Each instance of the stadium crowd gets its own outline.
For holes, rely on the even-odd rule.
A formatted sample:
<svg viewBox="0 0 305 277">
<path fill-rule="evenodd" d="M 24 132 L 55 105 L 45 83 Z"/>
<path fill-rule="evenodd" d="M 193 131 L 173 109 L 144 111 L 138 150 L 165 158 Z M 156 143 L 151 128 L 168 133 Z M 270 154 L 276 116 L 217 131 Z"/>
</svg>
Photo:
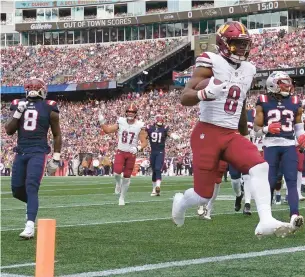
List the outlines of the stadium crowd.
<svg viewBox="0 0 305 277">
<path fill-rule="evenodd" d="M 181 140 L 177 143 L 170 139 L 167 142 L 167 152 L 169 156 L 176 156 L 190 151 L 189 144 L 189 136 L 193 126 L 197 120 L 198 112 L 198 108 L 187 108 L 180 105 L 180 91 L 174 90 L 166 93 L 161 90 L 156 90 L 142 95 L 135 93 L 126 95 L 116 100 L 106 102 L 95 100 L 90 100 L 83 102 L 73 102 L 59 101 L 58 104 L 61 115 L 61 126 L 63 138 L 63 149 L 62 153 L 65 158 L 73 157 L 79 153 L 90 153 L 106 155 L 112 159 L 117 145 L 117 140 L 116 135 L 106 135 L 102 133 L 98 120 L 98 115 L 100 111 L 105 115 L 108 123 L 115 123 L 119 116 L 125 116 L 125 107 L 131 102 L 135 102 L 139 109 L 138 118 L 145 122 L 146 125 L 154 123 L 154 116 L 157 114 L 163 114 L 165 118 L 165 122 L 169 126 L 171 131 L 175 132 L 181 136 Z M 3 124 L 8 118 L 10 113 L 9 109 L 10 103 L 1 103 L 1 119 L 2 125 L 1 129 L 2 133 L 1 144 L 2 158 L 6 163 L 12 161 L 13 157 L 13 148 L 16 144 L 17 135 L 10 137 L 6 135 Z M 139 153 L 140 156 L 147 157 L 150 150 L 148 146 L 143 153 Z"/>
<path fill-rule="evenodd" d="M 15 86 L 22 85 L 25 79 L 34 76 L 42 77 L 49 84 L 77 83 L 86 82 L 94 82 L 108 80 L 115 80 L 136 69 L 144 66 L 150 62 L 164 55 L 169 51 L 181 44 L 182 38 L 168 38 L 164 39 L 141 41 L 135 41 L 123 43 L 117 43 L 89 45 L 56 47 L 52 46 L 25 47 L 21 45 L 1 49 L 1 80 L 2 86 Z M 282 31 L 275 33 L 266 33 L 253 35 L 253 48 L 250 54 L 250 60 L 255 63 L 258 69 L 268 69 L 288 67 L 300 67 L 305 65 L 305 29 L 300 29 L 288 34 Z"/>
<path fill-rule="evenodd" d="M 180 44 L 182 38 L 164 39 L 144 41 L 135 41 L 124 43 L 85 45 L 77 47 L 54 47 L 50 46 L 28 47 L 20 46 L 1 49 L 1 80 L 2 86 L 12 86 L 23 85 L 24 80 L 30 77 L 40 76 L 49 84 L 74 83 L 93 82 L 116 79 L 137 68 L 141 68 L 146 64 L 160 57 Z M 61 76 L 70 76 L 67 81 Z"/>
<path fill-rule="evenodd" d="M 283 68 L 296 67 L 300 67 L 305 66 L 305 29 L 303 28 L 287 34 L 282 30 L 277 33 L 268 33 L 256 34 L 252 36 L 253 47 L 250 54 L 250 60 L 255 63 L 257 68 L 262 70 L 266 69 Z"/>
<path fill-rule="evenodd" d="M 111 100 L 106 102 L 97 100 L 90 100 L 81 102 L 57 101 L 61 115 L 61 126 L 63 139 L 62 158 L 66 160 L 70 159 L 81 153 L 93 153 L 95 157 L 106 158 L 111 161 L 113 159 L 117 145 L 117 138 L 116 134 L 104 134 L 101 130 L 98 120 L 98 115 L 101 111 L 105 116 L 108 124 L 114 124 L 119 116 L 125 116 L 125 107 L 132 102 L 139 106 L 138 119 L 142 120 L 146 125 L 153 124 L 155 115 L 160 114 L 164 115 L 166 125 L 168 125 L 171 131 L 177 133 L 182 138 L 178 143 L 168 137 L 166 148 L 167 157 L 179 157 L 191 152 L 190 145 L 190 135 L 193 128 L 198 119 L 199 107 L 185 107 L 180 104 L 180 97 L 181 91 L 176 89 L 166 92 L 160 89 L 159 91 L 155 89 L 143 94 L 135 93 L 130 93 L 115 100 Z M 4 125 L 10 114 L 9 108 L 10 102 L 1 102 L 1 133 L 2 131 L 1 144 L 2 162 L 6 168 L 10 168 L 14 157 L 13 149 L 16 144 L 17 135 L 11 136 L 7 136 L 4 129 Z M 249 95 L 248 104 L 254 106 L 258 96 L 262 91 L 258 91 Z M 138 153 L 138 157 L 149 157 L 150 146 L 149 146 L 142 152 Z M 52 144 L 51 135 L 49 143 Z"/>
</svg>

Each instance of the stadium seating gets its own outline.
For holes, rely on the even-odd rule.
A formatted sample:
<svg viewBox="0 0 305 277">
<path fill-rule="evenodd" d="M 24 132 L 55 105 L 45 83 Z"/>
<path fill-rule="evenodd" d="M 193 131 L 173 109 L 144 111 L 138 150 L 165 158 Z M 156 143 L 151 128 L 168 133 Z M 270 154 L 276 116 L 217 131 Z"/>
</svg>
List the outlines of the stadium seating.
<svg viewBox="0 0 305 277">
<path fill-rule="evenodd" d="M 178 46 L 182 38 L 170 38 L 166 39 L 139 41 L 135 41 L 123 43 L 97 44 L 84 45 L 71 47 L 72 46 L 57 47 L 49 46 L 27 47 L 20 46 L 1 49 L 1 58 L 2 62 L 1 77 L 2 86 L 22 85 L 25 79 L 33 76 L 42 78 L 49 84 L 60 84 L 63 82 L 67 83 L 61 76 L 69 76 L 68 83 L 73 83 L 91 82 L 109 80 L 114 80 L 127 73 L 135 69 L 143 67 L 146 64 L 161 57 L 170 50 Z"/>
</svg>

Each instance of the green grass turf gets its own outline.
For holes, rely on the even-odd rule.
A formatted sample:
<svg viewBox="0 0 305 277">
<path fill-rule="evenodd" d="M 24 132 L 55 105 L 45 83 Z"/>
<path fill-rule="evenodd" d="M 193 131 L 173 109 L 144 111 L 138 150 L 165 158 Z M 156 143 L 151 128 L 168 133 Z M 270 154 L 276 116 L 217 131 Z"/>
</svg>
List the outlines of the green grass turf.
<svg viewBox="0 0 305 277">
<path fill-rule="evenodd" d="M 40 205 L 39 218 L 56 218 L 58 227 L 56 237 L 56 276 L 67 274 L 114 269 L 148 264 L 250 252 L 292 247 L 305 245 L 305 230 L 284 239 L 272 237 L 259 240 L 253 235 L 258 219 L 256 212 L 250 217 L 246 217 L 239 213 L 233 213 L 234 197 L 229 183 L 222 184 L 219 199 L 215 204 L 213 221 L 201 221 L 195 216 L 196 208 L 187 212 L 186 224 L 181 228 L 176 228 L 170 220 L 172 199 L 175 192 L 183 191 L 193 185 L 190 177 L 168 177 L 163 180 L 161 197 L 150 197 L 151 187 L 149 178 L 134 178 L 126 199 L 130 203 L 123 207 L 118 206 L 118 199 L 113 193 L 114 187 L 112 178 L 102 177 L 73 177 L 69 178 L 44 178 L 40 193 Z M 189 266 L 128 274 L 124 276 L 246 276 L 304 276 L 304 252 L 286 254 Z M 1 266 L 35 262 L 35 240 L 21 241 L 18 236 L 24 226 L 25 212 L 25 205 L 10 196 L 10 179 L 2 178 L 1 194 L 2 224 Z M 287 205 L 273 207 L 275 217 L 284 220 L 290 219 Z M 34 275 L 34 266 L 14 269 L 2 270 L 8 273 Z M 301 202 L 300 206 L 303 212 L 305 205 Z"/>
</svg>

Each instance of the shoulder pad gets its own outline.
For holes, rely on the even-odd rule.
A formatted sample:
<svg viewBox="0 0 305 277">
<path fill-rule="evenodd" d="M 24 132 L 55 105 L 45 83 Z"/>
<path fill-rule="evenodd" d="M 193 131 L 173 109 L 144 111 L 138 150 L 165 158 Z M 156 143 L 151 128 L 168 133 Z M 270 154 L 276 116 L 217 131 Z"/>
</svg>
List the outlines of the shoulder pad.
<svg viewBox="0 0 305 277">
<path fill-rule="evenodd" d="M 18 105 L 18 104 L 20 100 L 18 99 L 16 99 L 12 101 L 11 105 Z"/>
<path fill-rule="evenodd" d="M 263 103 L 267 103 L 268 102 L 268 98 L 267 95 L 260 95 L 259 97 L 259 101 Z"/>
<path fill-rule="evenodd" d="M 299 98 L 297 97 L 299 96 L 292 96 L 291 99 L 292 103 L 295 104 L 299 104 L 300 102 Z"/>
<path fill-rule="evenodd" d="M 46 100 L 46 103 L 51 106 L 55 106 L 57 104 L 56 101 L 52 100 Z"/>
<path fill-rule="evenodd" d="M 197 57 L 195 65 L 197 67 L 212 67 L 213 65 L 211 57 L 210 58 L 211 54 L 208 52 L 204 52 L 198 57 Z"/>
</svg>

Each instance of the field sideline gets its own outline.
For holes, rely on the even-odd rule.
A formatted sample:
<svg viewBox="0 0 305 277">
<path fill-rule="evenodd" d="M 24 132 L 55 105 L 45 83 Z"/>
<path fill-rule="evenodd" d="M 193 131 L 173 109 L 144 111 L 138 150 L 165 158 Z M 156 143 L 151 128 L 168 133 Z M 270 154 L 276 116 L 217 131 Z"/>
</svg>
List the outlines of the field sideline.
<svg viewBox="0 0 305 277">
<path fill-rule="evenodd" d="M 202 221 L 196 215 L 196 208 L 188 212 L 185 226 L 177 229 L 170 220 L 172 199 L 175 192 L 181 192 L 193 185 L 190 177 L 165 177 L 161 187 L 161 197 L 150 197 L 151 187 L 150 179 L 145 177 L 133 178 L 127 197 L 126 207 L 118 207 L 118 199 L 114 194 L 113 178 L 109 177 L 45 177 L 40 192 L 40 205 L 39 218 L 55 218 L 57 222 L 55 276 L 68 277 L 86 277 L 123 275 L 128 277 L 151 276 L 201 276 L 240 276 L 255 277 L 304 276 L 305 238 L 305 230 L 284 239 L 272 237 L 259 240 L 253 235 L 258 219 L 256 212 L 250 218 L 234 211 L 234 197 L 229 183 L 224 183 L 221 188 L 219 197 L 215 204 L 213 221 Z M 36 240 L 26 241 L 20 240 L 18 235 L 24 226 L 25 212 L 25 205 L 12 198 L 10 191 L 10 178 L 2 177 L 1 196 L 1 234 L 2 238 L 1 251 L 1 271 L 3 277 L 34 276 L 35 248 Z M 276 219 L 289 220 L 288 205 L 273 206 Z M 304 215 L 305 202 L 299 204 Z"/>
</svg>

